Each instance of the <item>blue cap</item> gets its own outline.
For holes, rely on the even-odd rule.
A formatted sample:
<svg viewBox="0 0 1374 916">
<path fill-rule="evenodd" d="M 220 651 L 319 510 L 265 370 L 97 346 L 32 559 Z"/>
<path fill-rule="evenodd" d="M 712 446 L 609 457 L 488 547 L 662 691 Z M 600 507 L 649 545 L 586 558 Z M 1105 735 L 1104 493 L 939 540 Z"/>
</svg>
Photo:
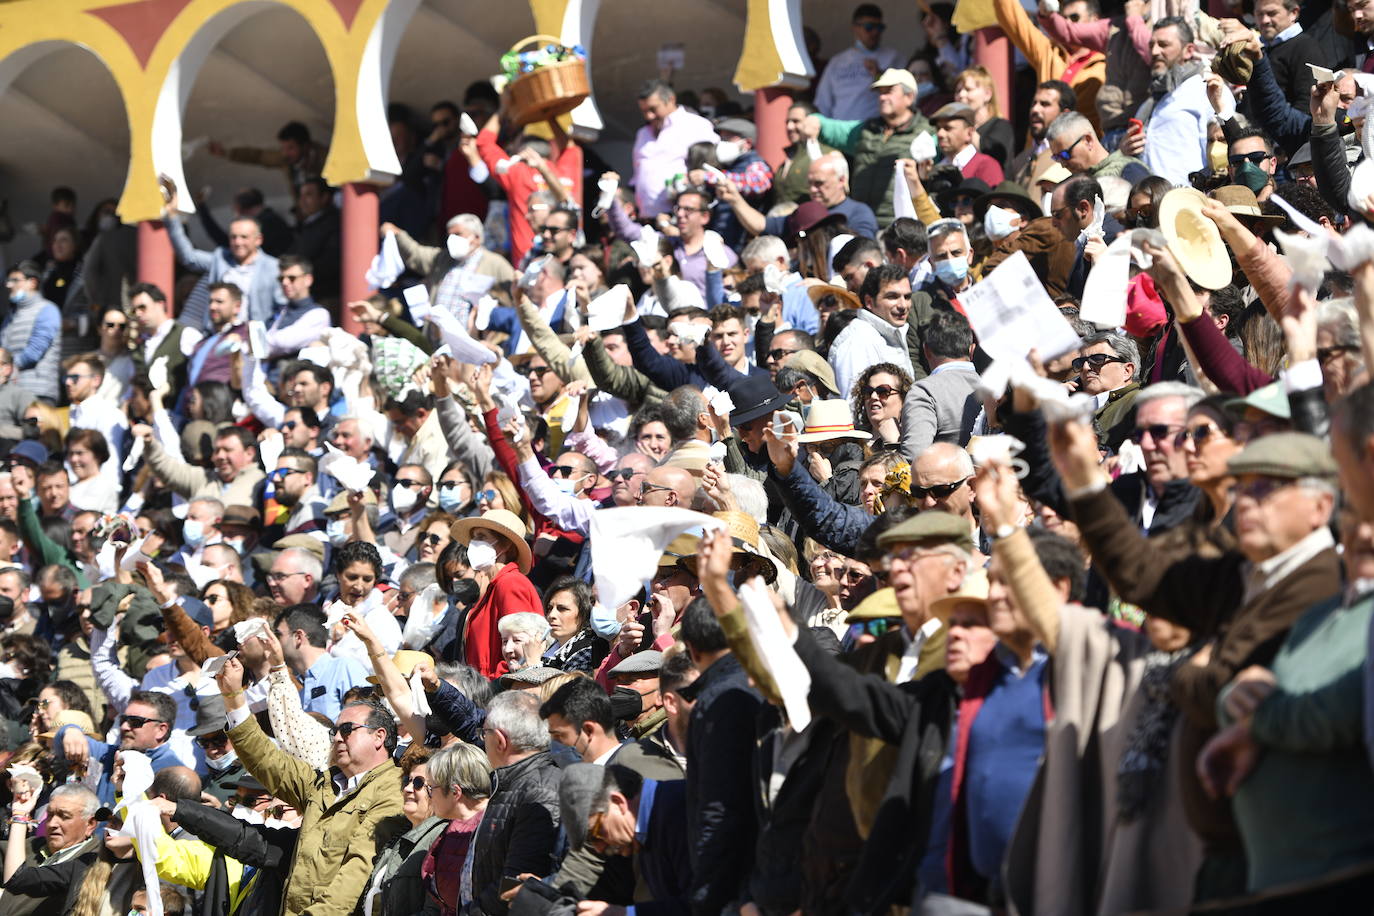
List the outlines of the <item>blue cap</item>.
<svg viewBox="0 0 1374 916">
<path fill-rule="evenodd" d="M 23 440 L 14 445 L 10 450 L 9 457 L 20 459 L 36 468 L 48 460 L 50 455 L 49 451 L 40 442 L 33 440 Z"/>
<path fill-rule="evenodd" d="M 179 598 L 178 602 L 196 624 L 200 626 L 213 628 L 214 621 L 212 612 L 209 606 L 199 599 L 187 596 Z"/>
</svg>

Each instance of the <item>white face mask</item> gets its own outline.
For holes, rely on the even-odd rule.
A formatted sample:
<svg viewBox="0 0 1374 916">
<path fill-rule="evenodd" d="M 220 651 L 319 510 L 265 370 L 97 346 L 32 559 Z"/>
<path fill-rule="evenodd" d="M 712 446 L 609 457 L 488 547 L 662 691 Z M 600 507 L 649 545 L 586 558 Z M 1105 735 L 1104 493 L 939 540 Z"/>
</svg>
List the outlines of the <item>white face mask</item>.
<svg viewBox="0 0 1374 916">
<path fill-rule="evenodd" d="M 497 553 L 495 545 L 484 539 L 475 537 L 468 543 L 468 559 L 470 567 L 475 570 L 484 570 L 490 568 L 496 563 Z"/>
<path fill-rule="evenodd" d="M 349 536 L 348 532 L 345 527 L 345 521 L 342 519 L 332 519 L 327 521 L 326 530 L 327 536 L 331 544 L 336 547 L 341 547 L 346 543 Z"/>
<path fill-rule="evenodd" d="M 401 514 L 408 513 L 416 504 L 418 500 L 418 495 L 415 488 L 404 486 L 398 483 L 391 489 L 391 500 L 392 506 L 396 513 Z"/>
<path fill-rule="evenodd" d="M 223 755 L 217 759 L 212 759 L 207 756 L 205 759 L 207 766 L 216 771 L 224 771 L 236 763 L 238 759 L 236 754 L 233 750 L 229 750 Z"/>
<path fill-rule="evenodd" d="M 570 496 L 574 496 L 577 484 L 574 478 L 556 477 L 552 479 L 555 486 L 560 492 Z"/>
<path fill-rule="evenodd" d="M 265 819 L 264 814 L 245 805 L 237 805 L 230 810 L 230 814 L 235 818 L 250 824 L 259 825 L 264 824 Z"/>
<path fill-rule="evenodd" d="M 1003 208 L 992 204 L 986 212 L 983 223 L 986 234 L 994 241 L 999 241 L 1007 237 L 1018 229 L 1018 226 L 1013 225 L 1013 221 L 1019 219 L 1019 213 L 1013 210 Z"/>
<path fill-rule="evenodd" d="M 183 539 L 188 547 L 195 548 L 199 547 L 205 541 L 206 535 L 203 523 L 197 520 L 189 519 L 183 523 Z"/>
<path fill-rule="evenodd" d="M 446 240 L 447 249 L 450 256 L 455 260 L 461 260 L 466 257 L 471 251 L 471 243 L 467 238 L 459 235 L 449 234 Z"/>
<path fill-rule="evenodd" d="M 742 153 L 740 145 L 737 141 L 719 141 L 716 147 L 716 157 L 722 166 L 727 166 L 733 163 L 739 158 Z"/>
</svg>

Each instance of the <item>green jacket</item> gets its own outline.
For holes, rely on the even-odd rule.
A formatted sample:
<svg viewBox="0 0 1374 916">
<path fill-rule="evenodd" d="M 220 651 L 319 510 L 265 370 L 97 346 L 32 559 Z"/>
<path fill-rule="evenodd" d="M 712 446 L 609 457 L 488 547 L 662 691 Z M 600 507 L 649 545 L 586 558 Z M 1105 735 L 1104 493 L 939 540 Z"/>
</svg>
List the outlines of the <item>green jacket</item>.
<svg viewBox="0 0 1374 916">
<path fill-rule="evenodd" d="M 37 497 L 19 500 L 19 515 L 18 519 L 22 535 L 40 562 L 33 564 L 35 570 L 48 565 L 59 565 L 67 567 L 75 573 L 79 589 L 90 589 L 90 584 L 73 555 L 62 546 L 47 536 L 43 529 L 37 513 Z"/>
<path fill-rule="evenodd" d="M 844 121 L 821 117 L 820 141 L 846 153 L 851 158 L 850 196 L 868 205 L 873 209 L 880 227 L 886 227 L 894 218 L 892 203 L 892 185 L 896 159 L 910 158 L 912 141 L 921 133 L 934 134 L 934 128 L 922 113 L 914 110 L 912 119 L 903 127 L 888 135 L 888 127 L 880 117 L 862 121 Z"/>
<path fill-rule="evenodd" d="M 1137 380 L 1109 393 L 1107 403 L 1097 410 L 1095 417 L 1099 432 L 1100 444 L 1116 449 L 1131 431 L 1134 420 L 1134 401 L 1140 392 L 1141 384 Z"/>
<path fill-rule="evenodd" d="M 283 895 L 282 916 L 350 916 L 358 907 L 379 850 L 409 826 L 402 813 L 400 769 L 389 760 L 364 775 L 353 792 L 339 797 L 333 783 L 334 771 L 319 771 L 274 746 L 252 716 L 227 732 L 243 766 L 264 785 L 270 793 L 294 806 L 304 817 Z"/>
<path fill-rule="evenodd" d="M 1131 165 L 1138 165 L 1145 169 L 1146 166 L 1140 159 L 1126 155 L 1118 149 L 1112 152 L 1095 166 L 1087 170 L 1086 174 L 1094 178 L 1103 177 L 1121 177 L 1124 170 Z"/>
</svg>

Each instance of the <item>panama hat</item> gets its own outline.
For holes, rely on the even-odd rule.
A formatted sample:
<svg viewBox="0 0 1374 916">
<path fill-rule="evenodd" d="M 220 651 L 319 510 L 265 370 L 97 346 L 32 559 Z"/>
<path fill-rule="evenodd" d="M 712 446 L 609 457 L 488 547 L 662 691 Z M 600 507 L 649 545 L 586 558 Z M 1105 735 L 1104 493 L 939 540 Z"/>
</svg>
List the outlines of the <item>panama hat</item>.
<svg viewBox="0 0 1374 916">
<path fill-rule="evenodd" d="M 451 526 L 450 531 L 451 538 L 465 545 L 469 543 L 474 533 L 479 530 L 489 531 L 512 543 L 517 551 L 517 561 L 520 572 L 528 574 L 532 564 L 531 549 L 525 539 L 526 531 L 524 523 L 513 512 L 503 509 L 491 509 L 479 516 L 460 519 Z"/>
<path fill-rule="evenodd" d="M 1283 216 L 1264 213 L 1260 207 L 1253 191 L 1243 185 L 1226 185 L 1213 190 L 1209 195 L 1214 199 L 1224 204 L 1229 212 L 1249 223 L 1269 227 L 1281 226 L 1285 221 Z"/>
<path fill-rule="evenodd" d="M 90 715 L 82 711 L 73 709 L 67 709 L 59 713 L 54 717 L 51 727 L 43 732 L 38 736 L 40 740 L 51 741 L 62 727 L 69 725 L 75 725 L 87 736 L 98 740 L 103 737 L 96 731 Z"/>
<path fill-rule="evenodd" d="M 738 569 L 746 563 L 738 557 L 749 557 L 756 561 L 757 570 L 770 585 L 776 580 L 777 568 L 771 557 L 765 555 L 760 547 L 760 532 L 758 520 L 746 513 L 737 511 L 719 511 L 711 514 L 715 518 L 725 522 L 725 527 L 732 540 L 732 568 Z M 679 558 L 678 565 L 697 577 L 697 555 L 691 554 Z"/>
<path fill-rule="evenodd" d="M 404 678 L 409 679 L 418 664 L 425 664 L 434 669 L 434 661 L 432 656 L 427 653 L 415 650 L 401 649 L 392 656 L 392 660 Z M 379 678 L 374 673 L 366 678 L 367 682 L 376 685 L 380 684 Z"/>
<path fill-rule="evenodd" d="M 843 308 L 848 308 L 857 310 L 862 309 L 862 304 L 857 295 L 843 287 L 827 284 L 819 284 L 808 287 L 807 292 L 813 305 L 818 305 L 820 299 L 828 295 L 833 295 L 839 300 Z"/>
<path fill-rule="evenodd" d="M 1159 228 L 1166 240 L 1169 249 L 1189 278 L 1202 287 L 1213 290 L 1223 288 L 1232 282 L 1232 268 L 1227 249 L 1217 227 L 1202 211 L 1206 200 L 1202 193 L 1192 188 L 1177 188 L 1164 195 L 1159 204 Z"/>
<path fill-rule="evenodd" d="M 948 595 L 936 599 L 929 604 L 928 609 L 929 613 L 943 622 L 947 620 L 954 607 L 961 603 L 977 603 L 986 606 L 989 589 L 989 582 L 986 570 L 981 567 L 969 572 L 958 590 Z"/>
<path fill-rule="evenodd" d="M 801 443 L 812 443 L 844 438 L 867 440 L 873 438 L 870 432 L 855 429 L 849 403 L 840 399 L 814 400 L 807 413 L 806 426 L 797 441 Z"/>
</svg>

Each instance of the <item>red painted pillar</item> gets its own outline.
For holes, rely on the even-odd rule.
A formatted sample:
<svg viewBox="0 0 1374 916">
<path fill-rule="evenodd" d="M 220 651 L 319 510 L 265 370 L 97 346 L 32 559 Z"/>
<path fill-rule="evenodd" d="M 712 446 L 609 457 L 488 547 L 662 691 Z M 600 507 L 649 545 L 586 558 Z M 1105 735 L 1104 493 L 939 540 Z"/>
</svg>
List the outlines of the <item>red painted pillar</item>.
<svg viewBox="0 0 1374 916">
<path fill-rule="evenodd" d="M 138 223 L 137 268 L 138 281 L 157 285 L 166 295 L 169 303 L 175 311 L 175 263 L 173 250 L 165 224 L 160 220 L 145 220 Z"/>
<path fill-rule="evenodd" d="M 780 168 L 785 159 L 785 149 L 788 145 L 785 125 L 787 113 L 794 101 L 790 90 L 780 86 L 755 90 L 755 122 L 757 133 L 756 149 L 765 161 L 776 170 Z"/>
<path fill-rule="evenodd" d="M 379 199 L 376 186 L 364 183 L 349 183 L 342 186 L 341 285 L 342 300 L 340 312 L 342 328 L 355 336 L 362 332 L 361 325 L 355 321 L 347 307 L 346 303 L 367 298 L 373 292 L 364 276 L 378 250 L 379 226 Z"/>
<path fill-rule="evenodd" d="M 999 107 L 1004 117 L 1011 118 L 1011 106 L 1014 100 L 1013 93 L 1014 76 L 1013 71 L 1013 51 L 1011 43 L 1000 29 L 995 27 L 989 27 L 975 31 L 973 53 L 975 62 L 985 68 L 992 77 L 996 90 Z"/>
</svg>

